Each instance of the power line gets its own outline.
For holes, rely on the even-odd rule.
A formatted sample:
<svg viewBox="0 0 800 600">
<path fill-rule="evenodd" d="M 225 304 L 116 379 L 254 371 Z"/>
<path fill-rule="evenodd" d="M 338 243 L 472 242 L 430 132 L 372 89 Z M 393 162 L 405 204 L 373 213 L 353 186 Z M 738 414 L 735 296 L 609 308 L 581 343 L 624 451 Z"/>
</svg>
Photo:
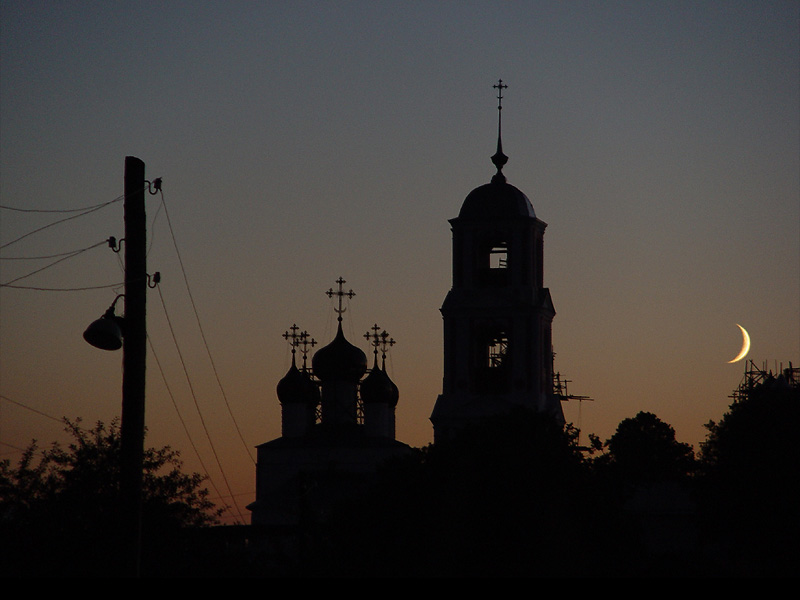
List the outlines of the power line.
<svg viewBox="0 0 800 600">
<path fill-rule="evenodd" d="M 58 220 L 29 232 L 1 246 L 0 249 L 5 248 L 32 235 L 59 224 L 90 214 L 119 201 L 124 198 L 124 194 L 114 199 L 87 209 L 83 210 L 78 214 Z M 36 212 L 32 210 L 18 209 L 10 209 L 27 212 Z M 64 211 L 68 213 L 73 211 Z"/>
<path fill-rule="evenodd" d="M 188 368 L 181 352 L 170 317 L 169 316 L 160 286 L 157 287 L 167 322 L 169 328 L 178 353 L 179 359 L 182 365 L 193 400 L 204 431 L 208 440 L 210 447 L 221 473 L 229 493 L 233 498 L 233 493 L 222 465 L 204 418 L 198 402 L 196 394 L 188 372 Z M 242 513 L 234 499 L 234 504 L 239 516 L 243 519 Z"/>
<path fill-rule="evenodd" d="M 16 405 L 47 418 L 63 424 L 63 420 L 26 405 L 20 402 L 14 400 L 4 395 L 0 395 L 0 399 L 1 399 Z"/>
<path fill-rule="evenodd" d="M 10 284 L 26 278 L 38 273 L 89 250 L 109 242 L 109 240 L 104 240 L 88 247 L 75 251 L 47 265 L 33 271 L 25 275 L 20 276 L 5 283 L 0 285 L 0 287 L 4 287 Z"/>
<path fill-rule="evenodd" d="M 201 467 L 208 477 L 210 484 L 214 489 L 218 497 L 223 497 L 210 474 L 210 470 L 206 466 L 182 416 L 174 396 L 165 376 L 164 370 L 149 336 L 148 337 L 148 342 L 152 353 L 157 365 L 167 392 L 171 400 L 185 433 L 194 452 L 199 462 Z M 239 516 L 233 515 L 234 519 L 241 517 L 241 513 Z"/>
<path fill-rule="evenodd" d="M 0 261 L 7 260 L 42 260 L 61 257 L 74 254 L 90 248 L 83 248 L 85 249 L 73 250 L 50 255 L 32 256 L 4 257 L 0 257 Z M 109 240 L 98 243 L 97 245 L 104 243 Z"/>
<path fill-rule="evenodd" d="M 163 191 L 159 188 L 159 192 L 161 193 L 162 203 L 173 243 L 182 273 L 192 307 L 202 340 L 212 367 L 212 369 L 221 392 L 228 412 L 233 422 L 238 435 L 245 449 L 253 464 L 256 464 L 249 447 L 245 441 L 237 422 L 234 416 L 214 361 L 202 326 L 197 308 L 189 285 L 188 278 L 178 247 L 172 224 L 164 197 Z"/>
<path fill-rule="evenodd" d="M 90 206 L 80 208 L 68 209 L 28 209 L 15 207 L 4 205 L 0 205 L 0 209 L 8 210 L 16 212 L 31 213 L 62 213 L 83 212 L 99 208 L 122 199 L 125 195 L 122 195 L 109 202 L 105 202 Z"/>
<path fill-rule="evenodd" d="M 124 285 L 123 281 L 118 283 L 102 285 L 71 288 L 53 288 L 30 286 L 23 286 L 4 284 L 0 286 L 12 289 L 57 292 L 65 292 L 86 291 L 102 289 L 118 288 Z"/>
</svg>

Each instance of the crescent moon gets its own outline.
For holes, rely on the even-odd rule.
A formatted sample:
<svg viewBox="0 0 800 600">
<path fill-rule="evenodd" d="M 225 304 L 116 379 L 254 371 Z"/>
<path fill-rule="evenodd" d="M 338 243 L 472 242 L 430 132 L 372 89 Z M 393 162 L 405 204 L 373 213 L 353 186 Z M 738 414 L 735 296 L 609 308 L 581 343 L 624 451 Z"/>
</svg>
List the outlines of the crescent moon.
<svg viewBox="0 0 800 600">
<path fill-rule="evenodd" d="M 743 344 L 741 349 L 738 355 L 733 359 L 727 362 L 732 363 L 737 362 L 745 357 L 749 351 L 750 347 L 750 338 L 748 333 L 742 326 L 737 324 L 741 331 L 743 336 Z"/>
</svg>

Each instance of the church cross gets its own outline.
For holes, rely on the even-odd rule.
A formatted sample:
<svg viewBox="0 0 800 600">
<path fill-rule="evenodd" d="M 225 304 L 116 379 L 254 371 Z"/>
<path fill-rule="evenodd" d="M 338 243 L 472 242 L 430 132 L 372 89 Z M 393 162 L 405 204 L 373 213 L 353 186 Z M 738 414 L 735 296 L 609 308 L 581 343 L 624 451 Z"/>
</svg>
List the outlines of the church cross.
<svg viewBox="0 0 800 600">
<path fill-rule="evenodd" d="M 342 315 L 346 310 L 346 308 L 342 308 L 342 301 L 345 296 L 351 298 L 355 296 L 355 293 L 351 290 L 348 292 L 343 292 L 343 284 L 347 282 L 340 277 L 336 282 L 338 285 L 338 291 L 334 291 L 331 287 L 326 293 L 331 299 L 334 295 L 338 297 L 338 309 L 334 308 L 334 311 L 338 313 L 338 322 L 342 321 Z"/>
<path fill-rule="evenodd" d="M 375 358 L 377 359 L 378 348 L 379 344 L 379 336 L 378 332 L 380 328 L 376 323 L 370 328 L 373 332 L 368 331 L 364 334 L 365 340 L 366 338 L 372 347 L 373 345 Z"/>
<path fill-rule="evenodd" d="M 310 337 L 310 334 L 306 331 L 299 332 L 299 327 L 295 323 L 282 335 L 289 343 L 292 349 L 292 362 L 295 363 L 296 348 L 299 348 L 303 358 L 303 369 L 305 370 L 307 362 L 307 355 L 312 347 L 317 344 L 316 340 Z"/>
<path fill-rule="evenodd" d="M 302 334 L 298 334 L 299 327 L 294 323 L 283 335 L 283 336 L 289 343 L 292 349 L 292 358 L 293 364 L 295 357 L 296 347 L 300 345 L 300 339 Z"/>
<path fill-rule="evenodd" d="M 307 365 L 307 356 L 310 349 L 317 344 L 316 339 L 310 338 L 310 334 L 306 331 L 303 331 L 300 335 L 300 340 L 298 344 L 300 346 L 302 346 L 301 351 L 303 358 L 303 370 L 305 370 Z"/>
<path fill-rule="evenodd" d="M 502 98 L 503 100 L 502 91 L 503 89 L 507 89 L 509 87 L 503 83 L 501 78 L 497 84 L 493 85 L 493 89 L 494 88 L 498 90 L 498 97 L 497 95 L 498 103 L 498 110 L 501 111 L 502 109 Z"/>
<path fill-rule="evenodd" d="M 501 171 L 508 160 L 508 158 L 502 151 L 501 131 L 502 121 L 502 108 L 503 90 L 509 88 L 500 80 L 492 87 L 498 90 L 498 133 L 497 152 L 490 158 L 497 169 L 497 173 L 494 177 L 492 181 L 505 182 L 505 178 Z"/>
<path fill-rule="evenodd" d="M 397 342 L 384 330 L 378 334 L 380 328 L 376 323 L 371 329 L 372 333 L 368 332 L 364 334 L 364 336 L 374 348 L 374 353 L 377 360 L 378 348 L 381 347 L 382 359 L 385 365 L 385 361 L 387 350 Z"/>
<path fill-rule="evenodd" d="M 388 334 L 385 330 L 381 334 L 381 338 L 380 342 L 382 353 L 382 357 L 385 364 L 386 354 L 389 348 L 397 342 L 392 338 Z"/>
</svg>

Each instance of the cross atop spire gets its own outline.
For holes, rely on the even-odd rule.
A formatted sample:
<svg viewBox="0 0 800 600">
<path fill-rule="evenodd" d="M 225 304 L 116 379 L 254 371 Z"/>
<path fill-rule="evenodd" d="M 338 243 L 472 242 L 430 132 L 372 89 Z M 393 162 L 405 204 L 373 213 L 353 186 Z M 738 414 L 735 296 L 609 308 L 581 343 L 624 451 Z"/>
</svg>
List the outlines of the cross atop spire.
<svg viewBox="0 0 800 600">
<path fill-rule="evenodd" d="M 347 282 L 340 277 L 336 282 L 338 285 L 338 291 L 334 291 L 331 287 L 326 293 L 330 299 L 331 298 L 336 295 L 338 298 L 338 309 L 334 308 L 334 311 L 338 313 L 338 320 L 341 324 L 342 319 L 342 315 L 346 310 L 346 308 L 342 308 L 342 301 L 345 296 L 351 298 L 355 296 L 355 293 L 351 290 L 347 292 L 343 292 L 343 284 Z"/>
<path fill-rule="evenodd" d="M 502 98 L 503 100 L 502 91 L 503 89 L 507 89 L 509 87 L 503 83 L 501 78 L 497 84 L 493 85 L 493 88 L 498 89 L 498 110 L 502 110 Z"/>
<path fill-rule="evenodd" d="M 298 334 L 299 327 L 294 323 L 283 335 L 284 339 L 288 341 L 291 347 L 292 357 L 292 363 L 295 364 L 295 357 L 296 349 L 300 344 L 300 339 L 302 334 Z"/>
<path fill-rule="evenodd" d="M 366 332 L 364 336 L 374 348 L 375 361 L 377 365 L 377 361 L 378 348 L 381 348 L 383 366 L 385 367 L 386 354 L 388 349 L 396 343 L 385 330 L 379 333 L 381 328 L 376 324 L 371 327 L 372 333 Z"/>
<path fill-rule="evenodd" d="M 376 324 L 371 327 L 372 333 L 368 330 L 364 335 L 364 337 L 374 349 L 375 360 L 377 364 L 377 358 L 380 336 L 378 332 L 380 331 L 380 327 Z"/>
<path fill-rule="evenodd" d="M 502 120 L 501 122 L 502 108 L 503 90 L 509 87 L 503 83 L 502 78 L 492 87 L 498 90 L 498 135 L 497 150 L 494 156 L 491 157 L 492 163 L 496 166 L 498 170 L 492 181 L 495 182 L 505 182 L 505 177 L 501 172 L 503 167 L 509 159 L 502 151 L 501 130 Z"/>
<path fill-rule="evenodd" d="M 310 337 L 310 335 L 307 331 L 303 331 L 300 335 L 300 341 L 298 345 L 302 346 L 300 350 L 303 356 L 303 370 L 305 371 L 307 367 L 307 359 L 309 351 L 317 344 L 316 340 Z"/>
</svg>

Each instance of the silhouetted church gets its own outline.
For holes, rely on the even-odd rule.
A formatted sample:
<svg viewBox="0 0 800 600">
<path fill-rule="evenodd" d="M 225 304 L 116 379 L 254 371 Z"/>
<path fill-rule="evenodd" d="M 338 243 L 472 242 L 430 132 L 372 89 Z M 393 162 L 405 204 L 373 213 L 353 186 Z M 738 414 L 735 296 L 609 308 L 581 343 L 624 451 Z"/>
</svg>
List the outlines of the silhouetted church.
<svg viewBox="0 0 800 600">
<path fill-rule="evenodd" d="M 388 459 L 410 452 L 409 446 L 395 440 L 395 411 L 400 392 L 385 370 L 386 351 L 395 342 L 376 325 L 366 335 L 374 349 L 374 361 L 369 373 L 366 354 L 346 339 L 342 329 L 342 298 L 354 296 L 353 291 L 343 292 L 344 279 L 338 278 L 339 291 L 329 290 L 328 296 L 338 296 L 338 331 L 333 341 L 313 354 L 311 371 L 306 367 L 307 352 L 316 343 L 295 325 L 283 335 L 292 344 L 292 365 L 276 387 L 282 410 L 282 436 L 257 447 L 256 501 L 248 506 L 252 513 L 252 524 L 276 527 L 304 527 L 324 520 L 326 513 L 340 502 L 353 498 L 360 486 L 366 484 L 379 465 Z M 302 367 L 298 368 L 296 355 L 298 348 L 303 356 Z M 378 349 L 382 351 L 382 365 L 378 365 Z"/>
<path fill-rule="evenodd" d="M 508 159 L 502 152 L 501 123 L 499 118 L 497 151 L 492 160 L 498 170 L 491 181 L 468 194 L 457 218 L 450 220 L 453 237 L 453 283 L 441 309 L 444 326 L 444 365 L 443 390 L 435 404 L 431 418 L 435 444 L 450 438 L 461 428 L 493 416 L 505 415 L 521 408 L 546 413 L 563 422 L 560 400 L 553 392 L 553 361 L 550 329 L 555 313 L 548 289 L 543 286 L 543 236 L 546 224 L 537 218 L 529 199 L 517 188 L 507 183 L 502 169 Z M 282 409 L 282 436 L 257 447 L 256 501 L 250 505 L 253 525 L 296 526 L 324 519 L 324 513 L 339 501 L 354 498 L 360 485 L 387 459 L 410 452 L 411 448 L 395 439 L 395 412 L 399 393 L 383 366 L 378 366 L 378 347 L 384 353 L 392 342 L 376 325 L 366 336 L 374 346 L 374 364 L 369 372 L 365 353 L 345 339 L 342 329 L 342 299 L 354 293 L 343 291 L 341 277 L 338 291 L 329 290 L 328 295 L 338 297 L 339 328 L 334 340 L 313 355 L 311 371 L 307 368 L 308 336 L 294 328 L 284 336 L 292 343 L 292 366 L 276 388 Z M 497 86 L 500 112 L 504 86 L 501 80 Z M 301 368 L 295 363 L 298 348 L 303 356 Z"/>
<path fill-rule="evenodd" d="M 543 284 L 543 236 L 546 224 L 536 217 L 531 203 L 524 193 L 507 182 L 502 170 L 508 159 L 502 152 L 501 123 L 499 118 L 497 150 L 491 160 L 498 170 L 489 183 L 478 187 L 466 196 L 457 218 L 451 219 L 453 247 L 453 265 L 452 286 L 441 308 L 444 325 L 444 360 L 443 391 L 437 400 L 431 417 L 435 442 L 450 438 L 462 427 L 492 416 L 508 414 L 519 407 L 550 414 L 564 422 L 560 400 L 553 392 L 553 362 L 551 327 L 555 312 L 549 291 Z M 503 84 L 498 82 L 498 110 L 500 116 Z"/>
</svg>

